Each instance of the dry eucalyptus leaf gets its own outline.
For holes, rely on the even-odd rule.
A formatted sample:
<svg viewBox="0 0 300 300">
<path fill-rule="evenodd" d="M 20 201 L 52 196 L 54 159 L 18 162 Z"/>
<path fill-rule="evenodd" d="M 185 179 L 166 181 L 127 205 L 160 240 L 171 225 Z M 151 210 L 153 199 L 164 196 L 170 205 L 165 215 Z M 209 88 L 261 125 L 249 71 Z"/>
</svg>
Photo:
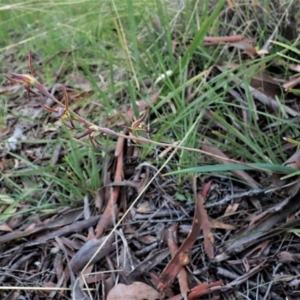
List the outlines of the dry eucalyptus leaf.
<svg viewBox="0 0 300 300">
<path fill-rule="evenodd" d="M 141 203 L 140 204 L 137 208 L 136 211 L 138 213 L 149 213 L 155 209 L 154 205 L 148 201 L 146 201 Z"/>
<path fill-rule="evenodd" d="M 72 260 L 70 264 L 70 266 L 71 270 L 75 273 L 81 271 L 89 262 L 92 258 L 91 264 L 95 263 L 104 257 L 109 253 L 113 239 L 113 237 L 110 237 L 106 242 L 106 237 L 104 236 L 103 238 L 99 239 L 94 238 L 86 242 L 75 255 Z M 105 242 L 104 246 L 102 244 Z M 100 251 L 98 249 L 101 247 Z M 94 254 L 97 253 L 96 255 Z"/>
<path fill-rule="evenodd" d="M 0 224 L 0 231 L 3 231 L 12 232 L 12 228 L 10 227 L 4 222 L 5 223 Z"/>
<path fill-rule="evenodd" d="M 287 251 L 282 251 L 278 253 L 277 256 L 279 260 L 279 262 L 286 263 L 286 262 L 290 262 L 294 261 L 294 257 L 293 257 L 292 253 L 291 253 Z"/>
<path fill-rule="evenodd" d="M 107 300 L 157 300 L 161 300 L 162 299 L 160 293 L 150 286 L 145 284 L 141 282 L 134 282 L 134 283 L 130 285 L 120 284 L 116 285 L 112 290 L 111 289 L 107 296 Z"/>
</svg>

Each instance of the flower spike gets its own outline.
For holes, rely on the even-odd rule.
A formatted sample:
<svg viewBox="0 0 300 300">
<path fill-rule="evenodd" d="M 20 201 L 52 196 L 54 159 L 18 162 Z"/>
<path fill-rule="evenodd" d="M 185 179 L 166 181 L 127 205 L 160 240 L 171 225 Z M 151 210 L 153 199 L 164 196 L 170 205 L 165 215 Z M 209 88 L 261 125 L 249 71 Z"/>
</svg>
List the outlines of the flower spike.
<svg viewBox="0 0 300 300">
<path fill-rule="evenodd" d="M 143 132 L 147 133 L 149 132 L 147 128 L 147 126 L 144 122 L 145 119 L 147 115 L 146 112 L 142 117 L 132 123 L 131 127 L 127 127 L 130 131 L 132 133 L 139 131 L 143 131 Z"/>
</svg>

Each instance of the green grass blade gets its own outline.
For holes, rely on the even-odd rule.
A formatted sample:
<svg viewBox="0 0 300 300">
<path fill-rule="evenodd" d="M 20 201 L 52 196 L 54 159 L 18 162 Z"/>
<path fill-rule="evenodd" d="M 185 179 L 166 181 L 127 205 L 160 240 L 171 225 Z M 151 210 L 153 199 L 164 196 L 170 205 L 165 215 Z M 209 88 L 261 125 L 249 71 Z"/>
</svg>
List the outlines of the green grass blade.
<svg viewBox="0 0 300 300">
<path fill-rule="evenodd" d="M 256 170 L 258 169 L 262 171 L 269 171 L 279 173 L 285 173 L 289 174 L 296 171 L 294 170 L 296 169 L 276 164 L 256 163 L 250 163 L 246 166 L 247 165 L 231 164 L 222 164 L 212 165 L 197 167 L 189 168 L 176 171 L 167 173 L 164 176 L 179 174 L 184 173 L 197 173 L 218 172 L 230 171 L 243 170 Z"/>
</svg>

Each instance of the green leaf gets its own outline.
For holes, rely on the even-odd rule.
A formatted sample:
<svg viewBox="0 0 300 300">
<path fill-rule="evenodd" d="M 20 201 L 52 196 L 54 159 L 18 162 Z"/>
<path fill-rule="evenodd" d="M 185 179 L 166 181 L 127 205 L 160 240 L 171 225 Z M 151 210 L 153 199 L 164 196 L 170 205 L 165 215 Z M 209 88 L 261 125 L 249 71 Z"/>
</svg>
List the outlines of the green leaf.
<svg viewBox="0 0 300 300">
<path fill-rule="evenodd" d="M 179 201 L 186 201 L 186 197 L 182 194 L 178 192 L 175 194 L 175 198 Z"/>
</svg>

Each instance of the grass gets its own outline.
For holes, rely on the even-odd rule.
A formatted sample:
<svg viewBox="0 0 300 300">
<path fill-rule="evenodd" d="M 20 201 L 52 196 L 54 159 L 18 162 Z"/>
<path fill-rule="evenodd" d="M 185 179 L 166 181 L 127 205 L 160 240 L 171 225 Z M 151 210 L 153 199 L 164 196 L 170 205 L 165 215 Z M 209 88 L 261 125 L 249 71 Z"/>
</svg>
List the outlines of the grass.
<svg viewBox="0 0 300 300">
<path fill-rule="evenodd" d="M 160 81 L 156 87 L 160 95 L 159 102 L 150 108 L 153 114 L 150 130 L 152 140 L 170 143 L 182 140 L 197 117 L 202 114 L 197 127 L 185 140 L 184 146 L 197 149 L 201 140 L 206 139 L 224 151 L 230 153 L 231 158 L 250 163 L 281 164 L 288 157 L 281 148 L 283 136 L 299 136 L 298 125 L 290 122 L 282 107 L 277 114 L 254 106 L 251 92 L 246 87 L 244 96 L 244 104 L 230 101 L 227 94 L 236 85 L 235 79 L 241 79 L 243 84 L 247 87 L 252 76 L 258 73 L 279 57 L 289 59 L 287 52 L 296 49 L 297 42 L 288 45 L 278 33 L 275 38 L 276 42 L 268 55 L 251 59 L 239 59 L 236 51 L 224 52 L 223 46 L 207 47 L 203 45 L 203 37 L 233 31 L 248 34 L 259 25 L 260 29 L 256 45 L 262 45 L 277 25 L 278 19 L 273 15 L 269 18 L 265 15 L 261 18 L 253 12 L 257 10 L 276 11 L 271 2 L 266 2 L 260 7 L 248 7 L 238 10 L 240 18 L 235 25 L 224 23 L 225 19 L 217 17 L 225 15 L 224 6 L 225 1 L 221 1 L 213 10 L 210 0 L 201 6 L 198 1 L 187 1 L 185 9 L 175 8 L 173 3 L 154 1 L 106 1 L 100 4 L 93 1 L 50 1 L 36 4 L 34 0 L 1 6 L 0 55 L 5 67 L 2 72 L 27 72 L 25 58 L 30 49 L 37 56 L 35 68 L 38 76 L 46 86 L 53 87 L 56 81 L 71 85 L 87 80 L 93 89 L 72 104 L 72 108 L 81 110 L 83 115 L 90 102 L 95 103 L 95 109 L 85 117 L 99 125 L 106 116 L 120 110 L 121 105 L 131 103 L 138 118 L 135 101 L 149 97 L 149 92 L 143 86 L 144 79 L 149 79 L 153 82 L 160 76 L 171 69 L 173 74 Z M 22 198 L 24 192 L 19 183 L 24 180 L 37 192 L 40 198 L 44 193 L 44 187 L 49 186 L 48 194 L 58 193 L 60 200 L 58 205 L 73 205 L 72 199 L 82 199 L 85 194 L 94 194 L 101 185 L 101 178 L 97 161 L 105 156 L 85 142 L 75 143 L 68 132 L 60 128 L 56 137 L 51 140 L 40 138 L 39 142 L 47 146 L 45 151 L 50 157 L 59 144 L 68 154 L 54 167 L 48 162 L 36 164 L 29 159 L 14 153 L 9 154 L 21 162 L 22 168 L 13 169 L 9 174 L 2 173 L 1 177 L 10 192 Z M 212 161 L 187 151 L 180 151 L 171 165 L 174 171 L 194 166 L 211 165 Z M 212 74 L 212 65 L 236 62 L 234 70 Z M 153 158 L 154 148 L 148 145 L 143 147 L 141 160 Z M 281 122 L 281 126 L 271 130 L 263 131 L 257 117 L 266 124 Z M 5 121 L 5 116 L 10 110 L 7 106 L 11 96 L 2 95 L 1 100 L 6 104 L 2 114 L 2 125 Z M 172 43 L 176 39 L 182 49 L 177 56 L 173 56 Z M 128 96 L 115 100 L 115 92 L 121 89 L 128 89 Z M 191 101 L 186 101 L 186 89 L 190 89 L 198 95 Z M 241 109 L 249 114 L 249 123 L 245 124 L 240 113 Z M 57 81 L 54 75 L 63 63 L 62 73 Z M 217 121 L 224 127 L 212 129 L 213 120 Z M 192 44 L 185 50 L 184 44 L 192 38 Z M 204 111 L 211 111 L 211 120 L 205 117 Z M 99 74 L 105 83 L 99 87 Z M 101 142 L 107 144 L 109 139 L 100 137 Z M 9 64 L 8 54 L 14 55 Z M 183 181 L 187 176 L 179 175 Z M 154 158 L 157 164 L 163 163 Z M 191 68 L 195 72 L 190 76 Z M 281 106 L 282 99 L 277 99 Z"/>
<path fill-rule="evenodd" d="M 295 149 L 285 151 L 283 137 L 298 138 L 300 131 L 297 122 L 292 122 L 284 107 L 285 92 L 280 93 L 276 99 L 279 108 L 277 112 L 255 101 L 249 86 L 253 77 L 263 72 L 279 79 L 287 79 L 291 74 L 288 63 L 300 63 L 299 39 L 288 39 L 284 33 L 284 21 L 280 22 L 285 7 L 289 7 L 288 17 L 292 18 L 289 3 L 283 3 L 278 7 L 270 0 L 251 6 L 237 0 L 235 21 L 228 22 L 230 14 L 224 7 L 227 1 L 196 1 L 186 0 L 184 9 L 175 1 L 130 1 L 110 0 L 97 2 L 93 0 L 69 1 L 9 1 L 5 4 L 0 4 L 0 57 L 3 74 L 15 73 L 28 73 L 26 58 L 29 51 L 33 51 L 33 63 L 37 78 L 62 98 L 55 85 L 60 82 L 69 86 L 72 95 L 71 108 L 95 124 L 104 124 L 108 116 L 112 116 L 125 105 L 132 105 L 137 120 L 139 116 L 136 100 L 150 100 L 153 90 L 159 93 L 157 104 L 151 104 L 150 136 L 153 141 L 171 143 L 183 141 L 182 146 L 198 149 L 204 139 L 224 152 L 231 158 L 271 172 L 277 171 L 287 174 L 294 172 L 290 168 L 281 166 Z M 23 92 L 18 90 L 13 93 L 1 93 L 0 130 L 13 120 L 36 130 L 19 144 L 18 152 L 11 151 L 0 159 L 9 159 L 10 166 L 0 169 L 0 202 L 6 207 L 1 211 L 0 222 L 17 215 L 27 216 L 26 222 L 32 222 L 37 213 L 42 217 L 51 215 L 63 207 L 74 207 L 80 205 L 86 195 L 94 197 L 102 186 L 102 173 L 108 157 L 105 151 L 93 148 L 87 140 L 74 141 L 72 133 L 51 115 L 42 112 L 35 120 L 27 109 L 29 101 L 23 97 Z M 237 170 L 249 170 L 249 166 L 220 165 L 213 158 L 185 150 L 178 150 L 167 165 L 167 176 L 175 176 L 179 185 L 189 180 L 193 174 L 238 180 L 228 171 Z M 256 47 L 261 48 L 274 32 L 268 55 L 250 58 L 234 47 L 229 49 L 223 45 L 208 46 L 203 43 L 205 37 L 243 34 L 249 37 L 257 36 Z M 165 149 L 152 145 L 141 145 L 140 161 L 147 161 L 161 167 L 167 159 L 159 159 L 158 154 Z M 115 139 L 105 136 L 99 136 L 98 141 L 107 148 L 115 143 Z M 221 71 L 212 66 L 234 64 L 234 68 Z M 241 102 L 229 95 L 232 90 L 239 91 Z M 62 153 L 55 163 L 51 163 L 58 148 Z M 274 63 L 280 59 L 284 60 L 284 66 L 275 68 Z M 183 192 L 176 195 L 178 199 L 190 198 Z M 8 81 L 2 76 L 1 85 L 6 86 Z M 263 172 L 257 172 L 255 176 L 268 177 Z M 146 81 L 151 82 L 151 89 L 146 87 Z M 178 44 L 174 54 L 174 40 Z M 186 99 L 193 92 L 194 98 Z M 247 116 L 247 124 L 243 116 L 244 112 Z M 4 140 L 1 148 L 6 149 Z M 85 92 L 82 87 L 88 85 Z"/>
</svg>

